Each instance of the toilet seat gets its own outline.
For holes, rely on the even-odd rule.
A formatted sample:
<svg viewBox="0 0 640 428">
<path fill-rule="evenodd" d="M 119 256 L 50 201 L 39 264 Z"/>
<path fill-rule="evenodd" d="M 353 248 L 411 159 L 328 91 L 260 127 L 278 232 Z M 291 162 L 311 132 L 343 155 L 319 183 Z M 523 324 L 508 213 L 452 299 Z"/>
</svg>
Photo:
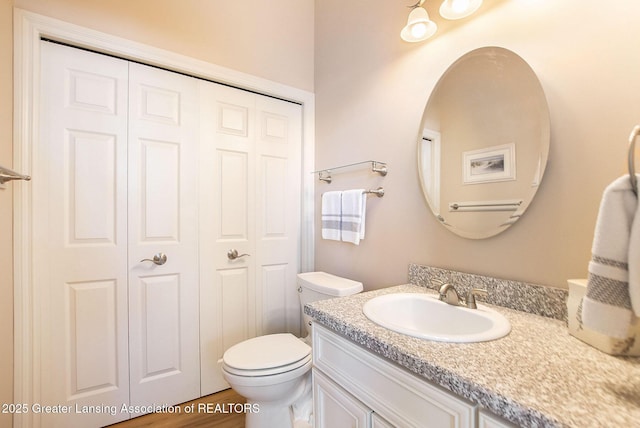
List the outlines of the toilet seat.
<svg viewBox="0 0 640 428">
<path fill-rule="evenodd" d="M 223 363 L 223 370 L 229 374 L 237 376 L 251 378 L 273 376 L 290 372 L 311 363 L 312 357 L 310 355 L 295 363 L 288 365 L 271 368 L 256 370 L 244 370 L 231 367 Z"/>
<path fill-rule="evenodd" d="M 283 333 L 256 337 L 237 344 L 229 348 L 223 355 L 223 362 L 224 370 L 237 376 L 245 376 L 249 377 L 266 376 L 283 373 L 294 370 L 308 363 L 311 359 L 311 348 L 301 340 L 289 333 Z"/>
</svg>

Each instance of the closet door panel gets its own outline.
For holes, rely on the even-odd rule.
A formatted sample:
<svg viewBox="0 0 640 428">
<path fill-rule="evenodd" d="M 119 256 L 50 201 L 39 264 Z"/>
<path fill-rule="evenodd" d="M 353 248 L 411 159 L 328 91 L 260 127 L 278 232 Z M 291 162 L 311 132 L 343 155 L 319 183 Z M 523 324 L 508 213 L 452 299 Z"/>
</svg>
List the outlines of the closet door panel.
<svg viewBox="0 0 640 428">
<path fill-rule="evenodd" d="M 256 253 L 255 262 L 262 274 L 258 276 L 256 285 L 258 301 L 260 327 L 262 334 L 282 332 L 290 332 L 299 336 L 301 324 L 300 317 L 301 311 L 297 290 L 296 275 L 299 271 L 301 205 L 301 122 L 302 106 L 263 96 L 256 96 L 257 135 L 256 142 L 257 174 L 256 189 Z"/>
<path fill-rule="evenodd" d="M 221 373 L 221 361 L 224 351 L 237 342 L 262 334 L 290 331 L 296 334 L 300 333 L 300 308 L 297 294 L 296 275 L 299 270 L 301 106 L 208 82 L 201 82 L 200 200 L 201 350 L 203 394 L 212 393 L 228 387 Z M 240 258 L 227 257 L 229 250 L 236 250 Z"/>
<path fill-rule="evenodd" d="M 70 366 L 75 369 L 71 372 L 70 392 L 71 397 L 78 397 L 83 394 L 100 394 L 117 388 L 118 384 L 117 376 L 118 372 L 116 317 L 116 281 L 110 280 L 69 284 L 67 292 L 69 312 L 69 334 L 71 347 L 69 356 Z"/>
<path fill-rule="evenodd" d="M 127 62 L 47 42 L 41 42 L 42 66 L 41 79 L 40 136 L 35 150 L 33 179 L 34 247 L 34 307 L 38 308 L 39 329 L 35 339 L 40 341 L 41 381 L 38 404 L 66 407 L 74 410 L 67 413 L 44 412 L 39 415 L 42 426 L 55 427 L 108 425 L 127 418 L 118 408 L 129 400 L 127 309 L 127 225 L 126 208 L 127 182 L 126 159 L 127 135 Z M 75 412 L 92 406 L 107 410 L 100 412 Z"/>
<path fill-rule="evenodd" d="M 249 315 L 247 305 L 247 300 L 249 296 L 248 282 L 247 277 L 249 271 L 245 268 L 220 270 L 218 280 L 220 293 L 218 301 L 224 302 L 220 309 L 218 320 L 218 325 L 221 332 L 222 345 L 217 356 L 220 360 L 224 350 L 248 338 L 251 327 L 246 320 L 249 319 Z"/>
<path fill-rule="evenodd" d="M 201 311 L 202 393 L 209 394 L 229 387 L 221 373 L 222 356 L 224 351 L 234 344 L 257 335 L 255 276 L 255 157 L 255 94 L 204 81 L 200 85 L 201 108 L 200 121 L 201 126 L 200 173 L 200 236 Z M 230 250 L 236 250 L 238 255 L 249 254 L 235 259 L 227 257 Z"/>
<path fill-rule="evenodd" d="M 185 76 L 133 63 L 130 67 L 129 100 L 130 105 L 128 158 L 129 172 L 129 323 L 130 345 L 131 399 L 132 406 L 146 406 L 154 404 L 176 404 L 200 397 L 199 342 L 199 307 L 197 178 L 198 134 L 197 80 Z M 152 262 L 155 255 L 166 255 L 166 264 Z"/>
<path fill-rule="evenodd" d="M 180 163 L 181 145 L 172 141 L 159 141 L 144 139 L 140 139 L 140 161 L 137 167 L 140 172 L 140 232 L 139 241 L 147 243 L 156 242 L 169 242 L 178 243 L 180 239 Z"/>
<path fill-rule="evenodd" d="M 286 264 L 273 264 L 264 266 L 261 268 L 261 277 L 263 300 L 262 298 L 263 318 L 263 334 L 268 334 L 284 332 L 289 330 L 286 320 L 285 314 L 287 313 L 287 302 L 286 289 L 283 285 L 287 284 L 287 277 L 290 273 L 290 267 Z"/>
<path fill-rule="evenodd" d="M 142 355 L 143 367 L 141 375 L 142 381 L 146 382 L 152 380 L 156 377 L 174 373 L 180 370 L 180 322 L 179 293 L 179 279 L 174 275 L 141 277 L 139 285 L 141 308 L 140 318 L 142 323 L 141 329 Z"/>
<path fill-rule="evenodd" d="M 233 246 L 246 245 L 250 238 L 248 205 L 249 206 L 248 180 L 249 174 L 249 157 L 247 153 L 224 150 L 216 150 L 217 161 L 216 168 L 217 193 L 214 204 L 219 224 L 216 240 Z"/>
<path fill-rule="evenodd" d="M 68 245 L 100 244 L 107 245 L 116 245 L 116 218 L 117 214 L 116 185 L 116 136 L 85 131 L 69 130 L 67 134 L 67 161 L 69 166 L 68 185 Z"/>
</svg>

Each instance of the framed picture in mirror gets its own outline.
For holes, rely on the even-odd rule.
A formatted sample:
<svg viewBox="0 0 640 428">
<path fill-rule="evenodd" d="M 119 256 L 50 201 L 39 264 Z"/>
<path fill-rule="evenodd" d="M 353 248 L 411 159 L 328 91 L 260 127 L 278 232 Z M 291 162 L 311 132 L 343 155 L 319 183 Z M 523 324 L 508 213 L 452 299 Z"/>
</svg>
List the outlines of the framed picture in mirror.
<svg viewBox="0 0 640 428">
<path fill-rule="evenodd" d="M 516 180 L 515 147 L 515 143 L 510 143 L 476 150 L 466 151 L 462 153 L 463 168 L 463 184 L 477 184 L 494 182 Z"/>
</svg>

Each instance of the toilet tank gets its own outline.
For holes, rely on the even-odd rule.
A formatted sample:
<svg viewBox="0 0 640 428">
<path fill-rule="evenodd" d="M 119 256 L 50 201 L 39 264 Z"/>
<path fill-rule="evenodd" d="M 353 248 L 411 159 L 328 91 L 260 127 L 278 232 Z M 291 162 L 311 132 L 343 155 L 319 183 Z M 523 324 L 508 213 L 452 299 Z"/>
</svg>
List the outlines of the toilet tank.
<svg viewBox="0 0 640 428">
<path fill-rule="evenodd" d="M 297 274 L 298 289 L 301 307 L 303 310 L 304 328 L 310 333 L 310 327 L 311 319 L 308 315 L 304 314 L 304 305 L 307 303 L 331 298 L 349 296 L 360 292 L 364 289 L 362 283 L 323 272 L 309 272 Z"/>
</svg>

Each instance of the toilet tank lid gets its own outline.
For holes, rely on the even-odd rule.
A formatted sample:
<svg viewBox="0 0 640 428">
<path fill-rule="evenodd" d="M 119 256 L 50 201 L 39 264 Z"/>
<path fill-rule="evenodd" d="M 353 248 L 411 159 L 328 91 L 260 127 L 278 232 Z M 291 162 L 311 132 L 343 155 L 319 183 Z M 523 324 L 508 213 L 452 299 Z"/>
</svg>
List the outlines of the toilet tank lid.
<svg viewBox="0 0 640 428">
<path fill-rule="evenodd" d="M 298 274 L 298 285 L 302 286 L 317 292 L 333 296 L 346 296 L 358 293 L 362 291 L 363 287 L 362 283 L 352 280 L 323 272 L 307 272 Z"/>
</svg>

